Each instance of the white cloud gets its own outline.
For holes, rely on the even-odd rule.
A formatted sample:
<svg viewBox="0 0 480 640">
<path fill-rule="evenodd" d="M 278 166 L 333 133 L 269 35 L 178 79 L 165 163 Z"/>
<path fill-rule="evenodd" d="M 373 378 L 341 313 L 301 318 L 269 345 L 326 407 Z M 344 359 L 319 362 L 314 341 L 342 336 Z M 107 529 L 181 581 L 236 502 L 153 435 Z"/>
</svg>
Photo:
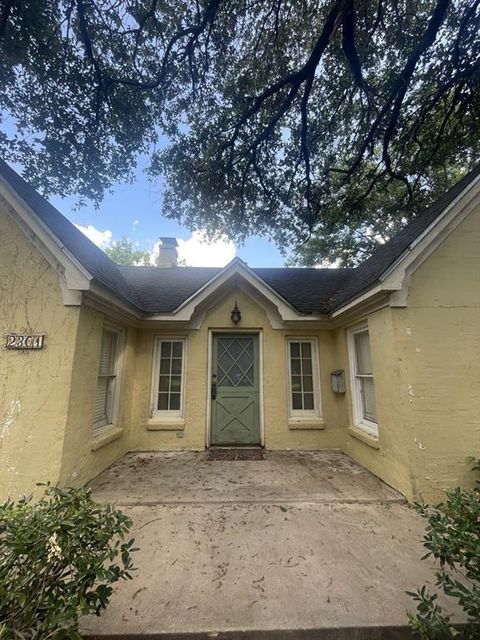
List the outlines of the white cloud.
<svg viewBox="0 0 480 640">
<path fill-rule="evenodd" d="M 137 219 L 133 221 L 133 226 L 135 230 L 138 226 L 140 221 Z"/>
<path fill-rule="evenodd" d="M 92 225 L 85 226 L 79 225 L 75 225 L 81 232 L 91 240 L 94 244 L 103 249 L 111 244 L 112 240 L 112 232 L 107 229 L 103 231 L 96 228 Z"/>
<path fill-rule="evenodd" d="M 231 241 L 224 237 L 214 242 L 208 242 L 204 233 L 196 230 L 188 240 L 178 240 L 178 252 L 179 260 L 184 260 L 187 266 L 202 266 L 223 267 L 235 257 L 236 253 L 235 245 Z"/>
<path fill-rule="evenodd" d="M 178 260 L 188 266 L 200 267 L 204 266 L 213 267 L 223 267 L 235 257 L 236 253 L 235 245 L 225 237 L 219 239 L 213 242 L 208 242 L 205 233 L 201 231 L 195 231 L 188 240 L 178 239 Z M 150 255 L 150 262 L 154 265 L 158 254 L 159 243 L 156 243 Z"/>
<path fill-rule="evenodd" d="M 340 268 L 341 264 L 341 263 L 340 259 L 336 259 L 333 261 L 326 259 L 325 259 L 321 261 L 321 262 L 314 265 L 314 268 L 322 269 L 327 268 Z"/>
</svg>

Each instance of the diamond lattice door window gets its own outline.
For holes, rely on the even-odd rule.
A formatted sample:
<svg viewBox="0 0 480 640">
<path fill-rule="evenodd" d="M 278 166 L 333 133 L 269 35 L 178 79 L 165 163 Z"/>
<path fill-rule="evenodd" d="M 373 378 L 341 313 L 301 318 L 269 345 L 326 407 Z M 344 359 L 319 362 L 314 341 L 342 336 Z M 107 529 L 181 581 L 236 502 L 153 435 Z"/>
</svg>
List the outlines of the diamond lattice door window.
<svg viewBox="0 0 480 640">
<path fill-rule="evenodd" d="M 260 445 L 259 396 L 258 363 L 258 334 L 215 334 L 213 340 L 212 393 L 212 412 L 211 445 Z"/>
</svg>

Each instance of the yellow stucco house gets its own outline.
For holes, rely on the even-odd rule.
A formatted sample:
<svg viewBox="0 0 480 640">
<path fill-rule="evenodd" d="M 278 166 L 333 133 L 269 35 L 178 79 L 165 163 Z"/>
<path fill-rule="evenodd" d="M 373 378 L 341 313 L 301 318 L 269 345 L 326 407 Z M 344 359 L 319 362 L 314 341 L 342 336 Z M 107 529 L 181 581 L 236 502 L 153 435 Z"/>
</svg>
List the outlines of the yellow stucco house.
<svg viewBox="0 0 480 640">
<path fill-rule="evenodd" d="M 480 167 L 472 172 L 356 269 L 253 269 L 237 258 L 223 269 L 175 267 L 175 242 L 164 238 L 158 267 L 117 266 L 4 162 L 0 163 L 0 290 L 2 347 L 0 354 L 0 498 L 33 492 L 35 482 L 48 480 L 65 485 L 85 483 L 129 450 L 200 450 L 216 446 L 262 446 L 268 449 L 341 449 L 410 499 L 434 499 L 447 487 L 470 482 L 469 456 L 479 455 L 480 433 Z"/>
</svg>

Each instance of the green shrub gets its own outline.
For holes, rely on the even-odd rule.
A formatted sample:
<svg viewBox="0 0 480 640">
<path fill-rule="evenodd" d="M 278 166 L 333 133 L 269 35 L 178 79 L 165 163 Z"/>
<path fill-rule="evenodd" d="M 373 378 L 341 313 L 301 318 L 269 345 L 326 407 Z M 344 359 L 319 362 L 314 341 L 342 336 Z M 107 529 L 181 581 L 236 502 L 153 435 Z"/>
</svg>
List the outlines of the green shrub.
<svg viewBox="0 0 480 640">
<path fill-rule="evenodd" d="M 457 488 L 446 493 L 446 501 L 432 507 L 424 505 L 417 505 L 417 509 L 428 522 L 423 544 L 428 551 L 422 559 L 433 557 L 439 562 L 439 568 L 436 572 L 436 585 L 438 589 L 455 600 L 457 605 L 463 611 L 467 624 L 460 627 L 452 625 L 452 616 L 439 605 L 437 593 L 432 593 L 424 586 L 415 592 L 407 592 L 417 601 L 417 613 L 409 615 L 411 629 L 415 630 L 422 640 L 450 640 L 454 638 L 465 640 L 478 640 L 480 636 L 480 486 L 475 489 L 467 489 Z M 476 471 L 480 470 L 479 462 L 473 467 Z"/>
<path fill-rule="evenodd" d="M 115 581 L 131 578 L 133 541 L 124 542 L 132 524 L 131 520 L 111 505 L 102 506 L 94 502 L 87 490 L 70 488 L 63 490 L 46 485 L 43 497 L 35 503 L 29 498 L 23 498 L 17 502 L 8 501 L 0 506 L 0 640 L 21 639 L 38 640 L 67 638 L 78 639 L 77 623 L 80 615 L 100 612 L 108 603 Z"/>
</svg>

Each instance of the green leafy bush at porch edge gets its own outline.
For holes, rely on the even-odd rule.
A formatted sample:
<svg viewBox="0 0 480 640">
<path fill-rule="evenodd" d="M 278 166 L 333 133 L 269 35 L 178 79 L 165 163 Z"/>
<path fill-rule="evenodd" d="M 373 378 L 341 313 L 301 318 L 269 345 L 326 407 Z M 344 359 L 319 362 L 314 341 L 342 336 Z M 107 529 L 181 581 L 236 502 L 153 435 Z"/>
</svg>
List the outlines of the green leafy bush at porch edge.
<svg viewBox="0 0 480 640">
<path fill-rule="evenodd" d="M 111 505 L 99 505 L 93 501 L 88 490 L 75 488 L 61 489 L 45 484 L 44 494 L 37 502 L 26 496 L 17 502 L 8 500 L 0 506 L 0 640 L 37 640 L 79 639 L 78 620 L 82 614 L 98 614 L 107 606 L 113 589 L 112 585 L 122 579 L 131 579 L 133 540 L 124 541 L 133 524 L 129 518 Z"/>
<path fill-rule="evenodd" d="M 410 626 L 422 640 L 480 640 L 480 481 L 477 481 L 477 487 L 473 489 L 456 488 L 446 493 L 446 501 L 433 506 L 425 505 L 416 505 L 417 510 L 428 522 L 423 544 L 428 551 L 422 559 L 433 557 L 439 562 L 439 568 L 436 572 L 436 588 L 453 599 L 463 612 L 467 624 L 459 626 L 452 623 L 452 616 L 438 604 L 438 593 L 429 591 L 425 585 L 415 592 L 407 592 L 417 603 L 417 613 L 409 615 Z M 473 470 L 480 471 L 480 461 L 476 461 Z"/>
</svg>

